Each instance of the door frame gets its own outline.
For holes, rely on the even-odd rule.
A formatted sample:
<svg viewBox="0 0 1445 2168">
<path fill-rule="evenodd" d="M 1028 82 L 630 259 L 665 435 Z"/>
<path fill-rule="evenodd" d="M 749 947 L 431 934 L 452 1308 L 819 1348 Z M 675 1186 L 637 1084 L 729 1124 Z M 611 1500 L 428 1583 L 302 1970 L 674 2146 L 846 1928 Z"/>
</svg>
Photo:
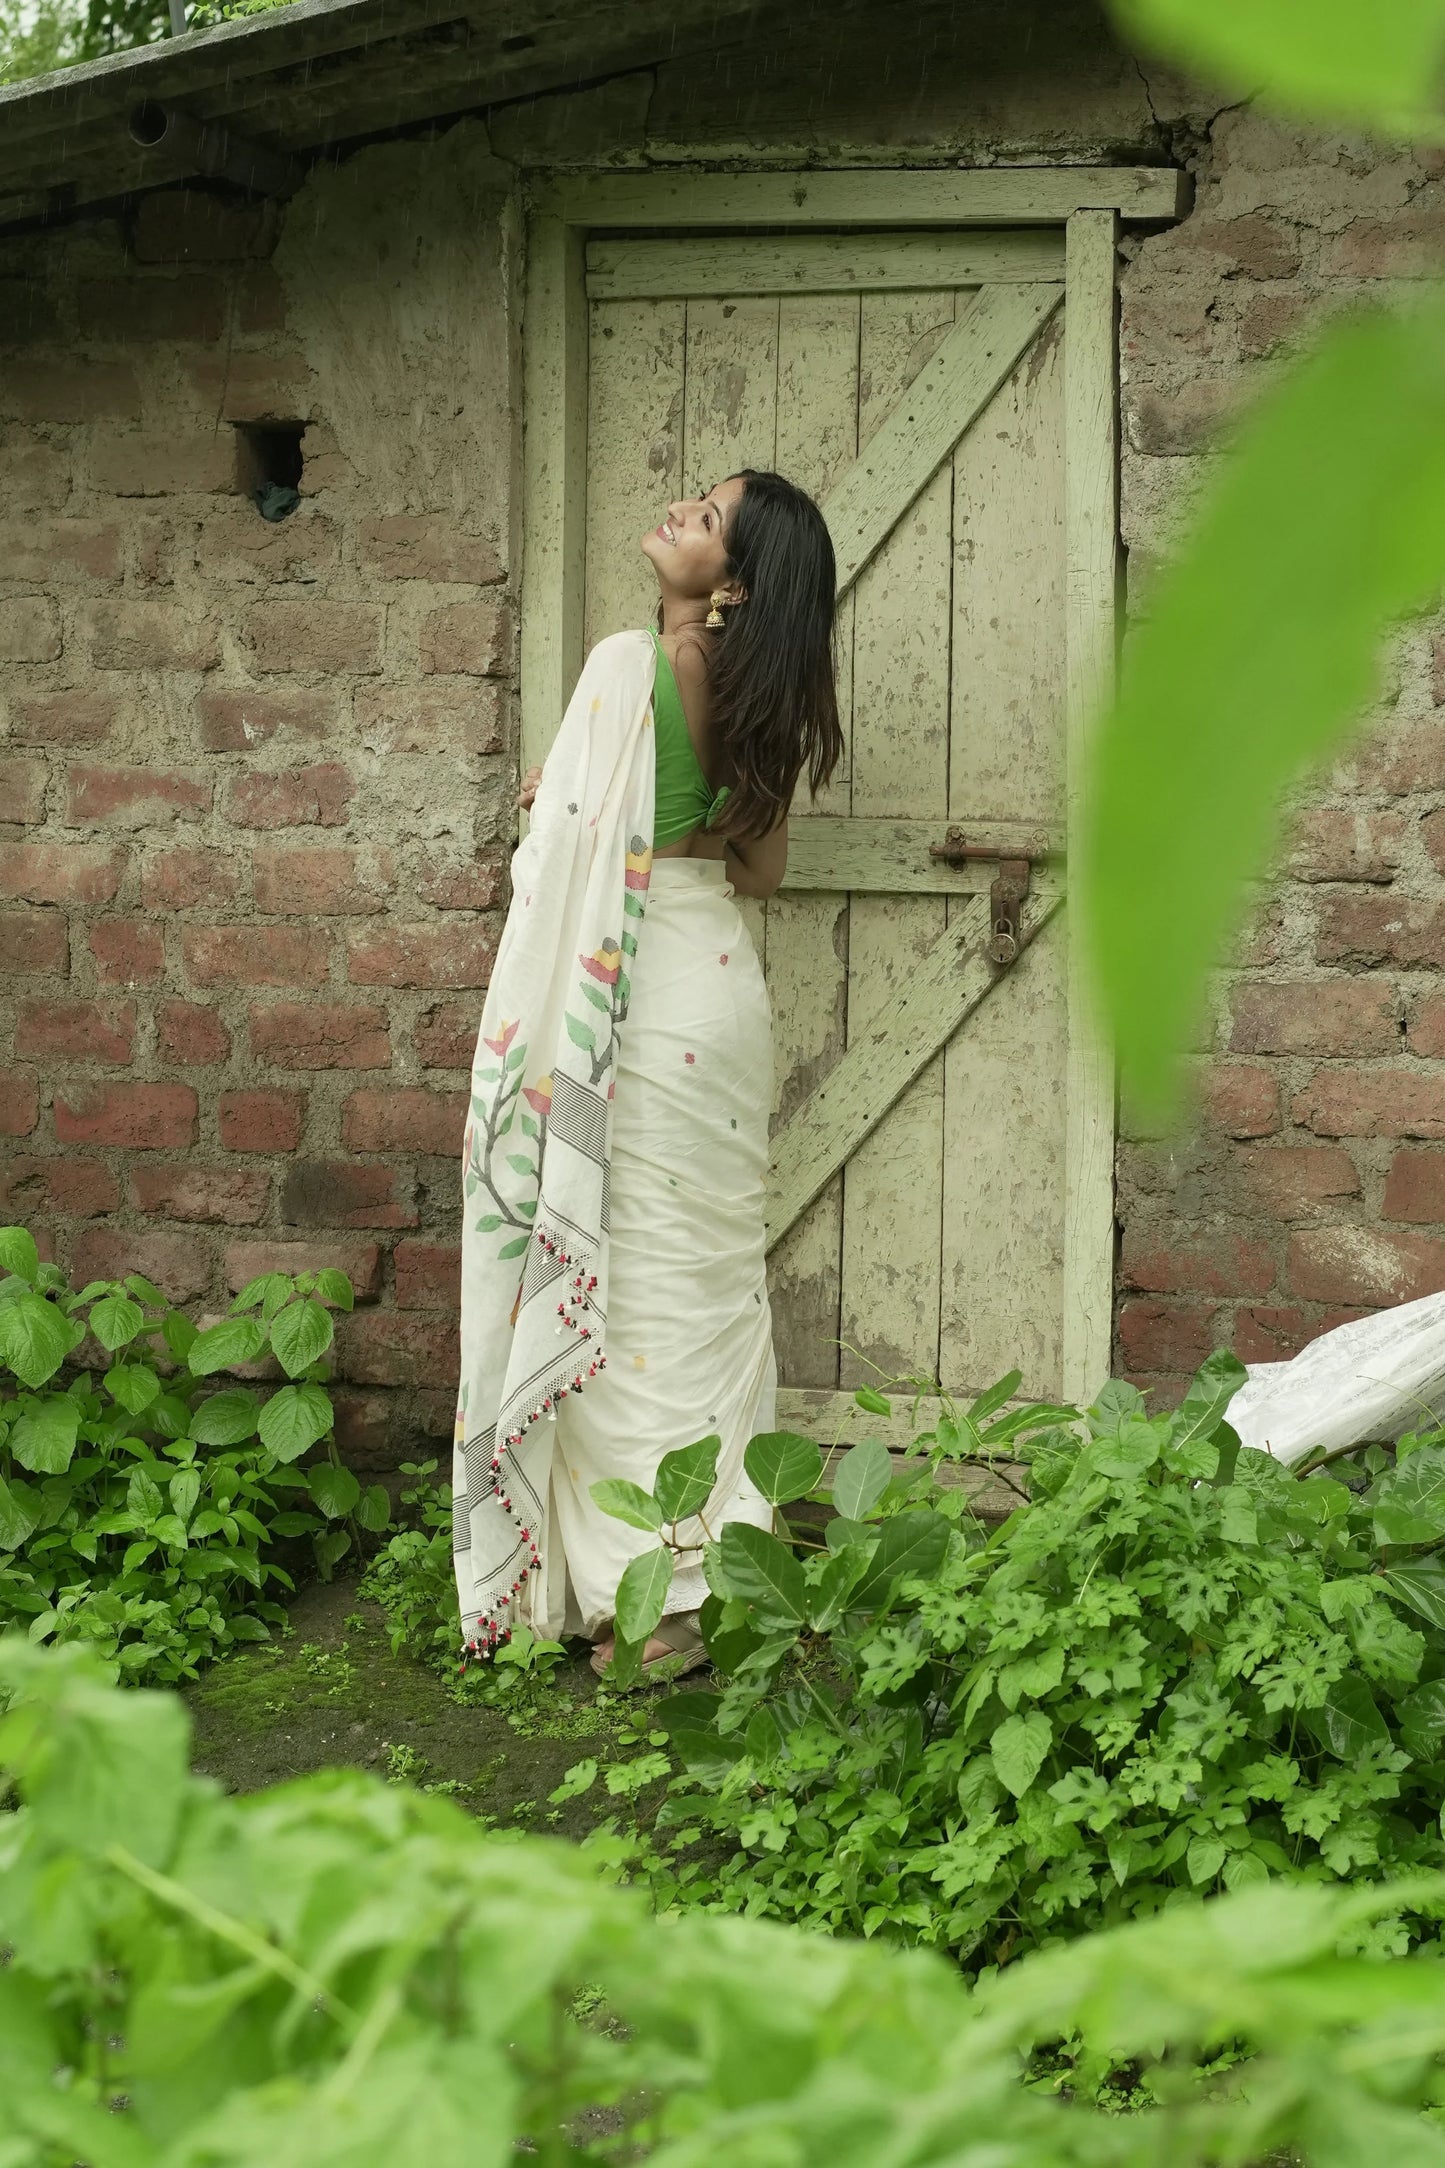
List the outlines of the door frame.
<svg viewBox="0 0 1445 2168">
<path fill-rule="evenodd" d="M 587 239 L 595 233 L 944 227 L 1063 227 L 1065 238 L 1065 608 L 1066 862 L 1075 865 L 1086 817 L 1084 749 L 1114 682 L 1121 614 L 1119 597 L 1116 264 L 1120 221 L 1168 223 L 1183 215 L 1186 176 L 1171 167 L 962 169 L 570 174 L 536 178 L 530 187 L 523 322 L 523 494 L 521 612 L 521 759 L 523 768 L 542 756 L 583 661 L 588 385 Z M 1063 1397 L 1087 1405 L 1109 1373 L 1113 1311 L 1115 1082 L 1113 1057 L 1091 1015 L 1082 961 L 1070 943 L 1067 974 Z M 787 1400 L 830 1402 L 852 1397 L 798 1392 Z"/>
</svg>

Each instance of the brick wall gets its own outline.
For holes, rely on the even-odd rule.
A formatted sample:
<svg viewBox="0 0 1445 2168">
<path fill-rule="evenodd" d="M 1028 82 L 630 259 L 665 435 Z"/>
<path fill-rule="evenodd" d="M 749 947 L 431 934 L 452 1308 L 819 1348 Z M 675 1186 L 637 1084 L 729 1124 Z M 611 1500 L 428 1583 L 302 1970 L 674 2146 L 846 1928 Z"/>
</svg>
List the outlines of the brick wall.
<svg viewBox="0 0 1445 2168">
<path fill-rule="evenodd" d="M 1445 623 L 1408 626 L 1391 644 L 1373 730 L 1301 797 L 1288 828 L 1277 880 L 1219 985 L 1193 1133 L 1177 1139 L 1125 1138 L 1119 1152 L 1118 1365 L 1167 1399 L 1213 1345 L 1231 1345 L 1246 1362 L 1281 1359 L 1336 1322 L 1445 1286 L 1445 726 Z M 1209 474 L 1214 449 L 1238 401 L 1267 378 L 1312 324 L 1360 298 L 1400 297 L 1411 278 L 1445 257 L 1445 187 L 1439 155 L 1384 151 L 1356 139 L 1315 139 L 1236 107 L 1210 122 L 1197 149 L 1197 208 L 1180 228 L 1131 244 L 1122 317 L 1125 433 L 1122 528 L 1130 551 L 1131 605 L 1147 607 L 1148 581 Z"/>
<path fill-rule="evenodd" d="M 455 1377 L 456 1179 L 472 1045 L 499 924 L 514 775 L 512 178 L 466 125 L 436 144 L 387 146 L 316 174 L 287 210 L 235 210 L 199 191 L 153 194 L 125 224 L 104 217 L 0 245 L 0 321 L 16 329 L 0 360 L 0 972 L 0 1219 L 24 1221 L 79 1279 L 139 1268 L 198 1313 L 214 1313 L 258 1270 L 340 1264 L 356 1281 L 358 1308 L 340 1328 L 344 1429 L 353 1456 L 377 1465 L 450 1430 Z M 302 505 L 271 525 L 239 491 L 236 423 L 305 421 Z"/>
</svg>

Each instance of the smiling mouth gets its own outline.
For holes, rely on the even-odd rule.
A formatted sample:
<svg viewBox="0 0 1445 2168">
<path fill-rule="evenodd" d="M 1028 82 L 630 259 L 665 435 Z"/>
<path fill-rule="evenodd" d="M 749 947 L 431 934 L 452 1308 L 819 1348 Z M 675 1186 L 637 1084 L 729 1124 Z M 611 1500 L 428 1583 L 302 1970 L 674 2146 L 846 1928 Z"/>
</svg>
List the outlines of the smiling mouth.
<svg viewBox="0 0 1445 2168">
<path fill-rule="evenodd" d="M 676 536 L 669 519 L 663 521 L 655 531 L 663 539 L 671 545 L 676 545 Z"/>
</svg>

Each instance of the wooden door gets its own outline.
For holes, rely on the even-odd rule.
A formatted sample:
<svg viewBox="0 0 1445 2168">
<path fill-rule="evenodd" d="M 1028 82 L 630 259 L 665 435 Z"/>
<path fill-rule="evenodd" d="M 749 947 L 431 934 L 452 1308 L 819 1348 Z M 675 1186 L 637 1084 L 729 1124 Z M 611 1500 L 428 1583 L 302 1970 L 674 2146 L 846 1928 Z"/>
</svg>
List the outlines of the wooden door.
<svg viewBox="0 0 1445 2168">
<path fill-rule="evenodd" d="M 1113 586 L 1113 214 L 1087 211 L 1056 228 L 594 241 L 587 246 L 584 640 L 649 620 L 656 588 L 636 541 L 674 495 L 694 493 L 742 466 L 776 467 L 819 497 L 839 558 L 839 691 L 847 754 L 824 801 L 796 804 L 785 889 L 751 917 L 772 997 L 778 1054 L 769 1226 L 777 1344 L 787 1413 L 848 1428 L 851 1389 L 867 1383 L 903 1395 L 909 1379 L 965 1393 L 1018 1366 L 1027 1391 L 1053 1398 L 1097 1384 L 1107 1363 L 1112 1105 L 1109 1069 L 1087 1031 L 1060 910 L 1084 716 L 1108 669 Z M 999 859 L 1033 854 L 1016 961 L 1001 967 L 987 953 Z M 995 858 L 937 856 L 951 836 Z"/>
</svg>

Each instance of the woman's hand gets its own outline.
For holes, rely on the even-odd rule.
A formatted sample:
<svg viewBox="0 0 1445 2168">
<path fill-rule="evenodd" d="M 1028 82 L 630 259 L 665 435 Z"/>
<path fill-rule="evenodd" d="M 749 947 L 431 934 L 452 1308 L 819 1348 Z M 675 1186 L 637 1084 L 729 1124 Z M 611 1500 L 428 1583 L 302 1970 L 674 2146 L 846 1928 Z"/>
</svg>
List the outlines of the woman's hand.
<svg viewBox="0 0 1445 2168">
<path fill-rule="evenodd" d="M 523 775 L 518 800 L 519 809 L 529 811 L 533 804 L 540 783 L 542 771 L 540 766 L 533 766 Z"/>
</svg>

